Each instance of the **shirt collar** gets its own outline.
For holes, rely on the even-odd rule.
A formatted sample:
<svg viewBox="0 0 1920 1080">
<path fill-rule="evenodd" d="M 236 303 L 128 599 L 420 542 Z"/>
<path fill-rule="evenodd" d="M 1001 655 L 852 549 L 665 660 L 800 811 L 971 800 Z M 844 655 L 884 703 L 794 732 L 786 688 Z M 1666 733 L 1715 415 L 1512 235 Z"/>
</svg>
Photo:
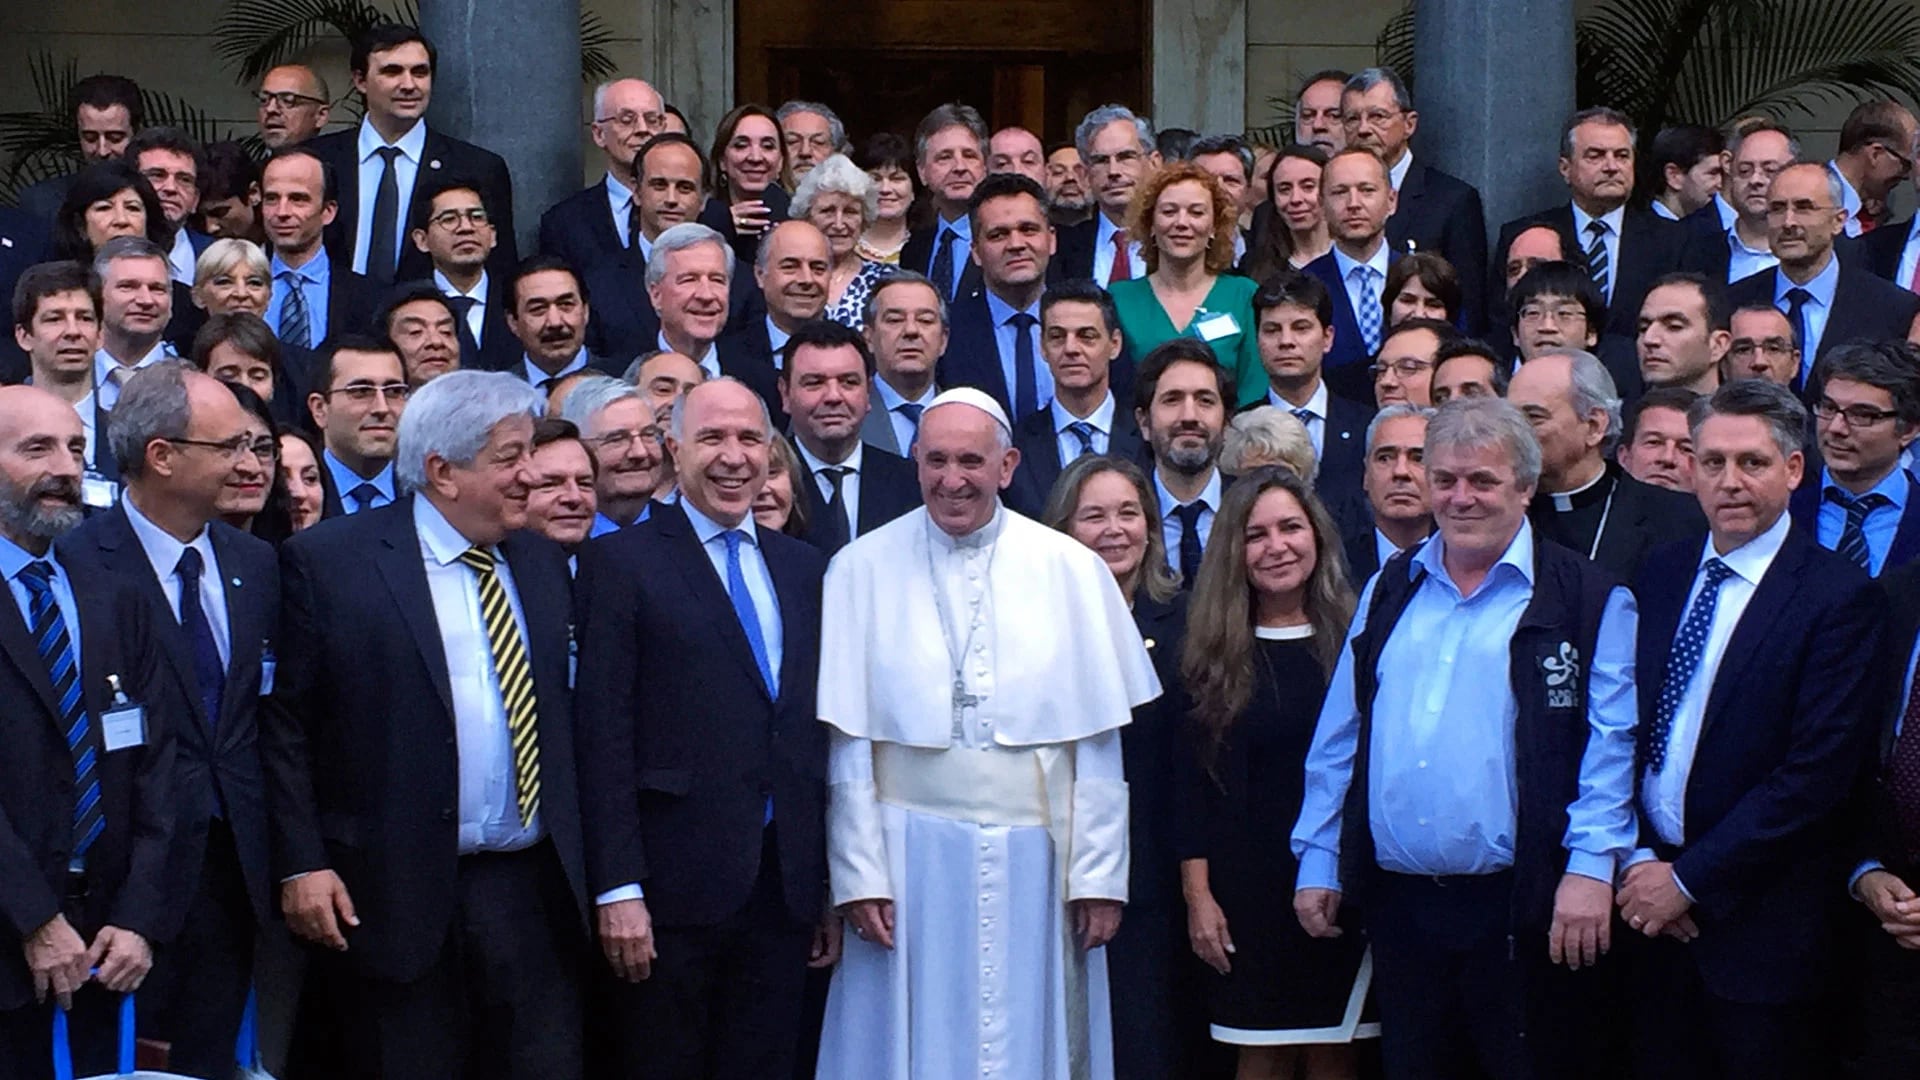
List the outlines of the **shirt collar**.
<svg viewBox="0 0 1920 1080">
<path fill-rule="evenodd" d="M 438 565 L 445 566 L 456 562 L 464 552 L 475 546 L 462 535 L 425 495 L 413 499 L 413 519 L 424 553 Z M 496 548 L 489 546 L 485 549 L 498 560 L 499 554 Z"/>
<path fill-rule="evenodd" d="M 1738 216 L 1737 211 L 1717 192 L 1713 197 L 1712 201 L 1723 231 L 1733 228 Z"/>
<path fill-rule="evenodd" d="M 330 261 L 323 251 L 299 267 L 292 267 L 285 262 L 276 251 L 270 258 L 270 276 L 275 280 L 279 280 L 282 274 L 291 273 L 308 282 L 325 286 L 329 282 Z"/>
<path fill-rule="evenodd" d="M 408 161 L 418 165 L 423 155 L 426 135 L 426 125 L 423 119 L 416 121 L 412 127 L 391 145 L 397 147 Z M 363 118 L 358 131 L 357 144 L 358 159 L 362 164 L 374 159 L 377 150 L 387 145 L 367 118 Z"/>
<path fill-rule="evenodd" d="M 792 334 L 780 329 L 769 314 L 765 317 L 765 321 L 774 364 L 776 370 L 781 367 L 780 354 Z"/>
<path fill-rule="evenodd" d="M 584 344 L 561 370 L 550 375 L 533 362 L 530 357 L 523 353 L 523 360 L 527 381 L 535 386 L 548 379 L 562 378 L 587 367 L 588 352 Z"/>
<path fill-rule="evenodd" d="M 899 405 L 909 403 L 907 399 L 887 383 L 884 378 L 876 377 L 872 385 L 879 396 L 885 412 L 893 412 Z M 938 388 L 931 384 L 926 391 L 914 403 L 920 404 L 923 408 L 931 405 L 932 400 L 937 396 Z"/>
<path fill-rule="evenodd" d="M 54 566 L 54 577 L 61 577 L 63 572 L 55 555 L 55 551 L 51 546 L 45 555 L 34 556 L 4 536 L 0 536 L 0 580 L 13 581 L 31 562 L 44 561 Z"/>
<path fill-rule="evenodd" d="M 1842 192 L 1842 205 L 1847 211 L 1850 220 L 1858 217 L 1862 204 L 1861 195 L 1839 167 L 1837 161 L 1830 160 L 1827 165 L 1828 172 L 1837 180 Z"/>
<path fill-rule="evenodd" d="M 1576 203 L 1570 203 L 1574 220 L 1574 231 L 1577 241 L 1583 248 L 1590 242 L 1587 233 L 1587 227 L 1595 218 L 1587 213 Z M 1625 208 L 1624 204 L 1597 218 L 1608 226 L 1609 235 L 1616 237 L 1620 236 L 1624 220 Z"/>
<path fill-rule="evenodd" d="M 1796 288 L 1804 288 L 1819 305 L 1830 309 L 1833 304 L 1840 268 L 1838 255 L 1830 251 L 1826 266 L 1804 285 L 1796 285 L 1786 275 L 1783 269 L 1776 268 L 1774 297 L 1775 305 L 1787 303 L 1787 293 Z"/>
<path fill-rule="evenodd" d="M 1400 190 L 1410 170 L 1413 160 L 1413 155 L 1410 148 L 1405 148 L 1398 162 L 1391 166 L 1389 170 L 1390 183 L 1396 193 Z"/>
<path fill-rule="evenodd" d="M 1363 264 L 1349 257 L 1337 246 L 1332 249 L 1340 275 L 1340 279 L 1343 283 L 1349 280 L 1355 266 L 1365 265 L 1373 270 L 1383 282 L 1388 271 L 1390 263 L 1390 252 L 1383 236 L 1374 254 Z"/>
<path fill-rule="evenodd" d="M 831 467 L 844 467 L 851 468 L 855 475 L 859 474 L 863 462 L 864 442 L 855 442 L 853 451 L 847 458 L 837 463 L 827 462 L 814 454 L 796 437 L 791 442 L 810 475 L 817 475 L 821 470 Z"/>
<path fill-rule="evenodd" d="M 1316 389 L 1303 406 L 1294 406 L 1279 394 L 1277 390 L 1269 388 L 1268 401 L 1272 406 L 1291 413 L 1296 408 L 1304 409 L 1315 419 L 1326 421 L 1329 401 L 1329 392 L 1323 379 L 1316 384 Z"/>
<path fill-rule="evenodd" d="M 1905 470 L 1896 463 L 1887 475 L 1865 494 L 1877 494 L 1885 497 L 1894 508 L 1904 513 L 1909 490 L 1909 481 Z M 1822 467 L 1821 486 L 1822 498 L 1828 489 L 1838 490 L 1850 498 L 1854 496 L 1835 482 L 1829 469 Z"/>
<path fill-rule="evenodd" d="M 989 546 L 998 539 L 1004 527 L 1007 511 L 996 499 L 994 512 L 988 523 L 965 536 L 953 537 L 928 518 L 926 524 L 932 543 L 937 549 L 945 552 Z"/>
<path fill-rule="evenodd" d="M 721 372 L 717 350 L 717 340 L 709 343 L 701 355 L 692 357 L 697 366 L 708 372 L 710 378 L 718 376 Z M 674 352 L 678 351 L 670 344 L 661 330 L 657 335 L 657 349 L 666 352 Z"/>
<path fill-rule="evenodd" d="M 1483 584 L 1499 572 L 1502 565 L 1507 566 L 1530 586 L 1533 580 L 1534 540 L 1530 522 L 1523 517 L 1519 529 L 1505 551 L 1489 571 Z M 1442 533 L 1436 530 L 1427 542 L 1409 562 L 1409 576 L 1423 569 L 1436 578 L 1443 581 L 1458 594 L 1460 591 L 1445 567 L 1444 556 L 1445 545 Z"/>
<path fill-rule="evenodd" d="M 686 515 L 700 543 L 704 546 L 728 531 L 738 531 L 749 545 L 758 546 L 757 529 L 750 513 L 739 525 L 729 529 L 701 512 L 691 501 L 682 500 L 679 504 Z"/>
<path fill-rule="evenodd" d="M 1711 535 L 1705 540 L 1696 571 L 1711 559 L 1718 558 L 1737 575 L 1750 584 L 1757 585 L 1784 544 L 1790 528 L 1790 516 L 1783 511 L 1773 525 L 1762 533 L 1725 555 L 1719 555 L 1714 548 Z"/>
<path fill-rule="evenodd" d="M 1106 250 L 1112 246 L 1114 234 L 1120 231 L 1120 227 L 1111 222 L 1097 206 L 1093 210 L 1094 218 L 1097 223 L 1096 236 L 1096 250 Z M 1130 244 L 1134 242 L 1132 237 L 1128 237 Z"/>
<path fill-rule="evenodd" d="M 1682 219 L 1660 200 L 1656 199 L 1650 203 L 1649 209 L 1658 216 L 1670 221 L 1678 221 Z"/>
<path fill-rule="evenodd" d="M 200 553 L 204 567 L 210 571 L 214 565 L 214 555 L 210 539 L 210 530 L 204 525 L 193 540 L 183 543 L 156 524 L 139 509 L 133 497 L 129 495 L 122 500 L 128 520 L 140 544 L 158 573 L 162 575 L 170 575 L 175 572 L 183 552 L 190 547 Z"/>
<path fill-rule="evenodd" d="M 1194 501 L 1205 504 L 1208 508 L 1217 512 L 1221 503 L 1223 488 L 1223 482 L 1217 466 L 1212 471 L 1209 481 Z M 1153 472 L 1153 484 L 1159 504 L 1162 520 L 1165 521 L 1181 503 L 1171 494 L 1161 482 L 1157 467 Z"/>
<path fill-rule="evenodd" d="M 95 360 L 96 385 L 108 380 L 110 371 L 122 365 L 103 347 L 96 351 Z M 143 369 L 172 357 L 166 342 L 162 340 L 130 367 L 135 370 Z"/>
<path fill-rule="evenodd" d="M 393 468 L 390 461 L 372 478 L 363 478 L 348 467 L 328 449 L 323 449 L 323 461 L 329 470 L 335 482 L 336 491 L 343 502 L 350 496 L 350 492 L 361 483 L 371 483 L 389 502 L 395 501 Z"/>
<path fill-rule="evenodd" d="M 941 220 L 936 214 L 936 241 L 940 231 L 950 231 L 956 234 L 959 239 L 971 242 L 971 228 L 970 215 L 963 214 L 952 221 Z"/>
<path fill-rule="evenodd" d="M 456 286 L 439 270 L 434 269 L 432 279 L 435 285 L 442 293 L 450 298 L 464 296 L 484 305 L 488 299 L 489 280 L 487 272 L 483 269 L 479 278 L 471 291 L 462 291 Z"/>
<path fill-rule="evenodd" d="M 1065 432 L 1070 425 L 1081 422 L 1087 423 L 1102 434 L 1111 435 L 1116 408 L 1115 399 L 1110 391 L 1090 415 L 1083 419 L 1075 417 L 1062 405 L 1056 396 L 1050 403 L 1051 417 L 1056 436 Z"/>
<path fill-rule="evenodd" d="M 1014 314 L 1024 311 L 1035 318 L 1037 327 L 1039 315 L 1039 301 L 1024 309 L 1017 309 L 994 293 L 992 289 L 985 289 L 984 292 L 993 325 L 997 328 L 1005 325 Z"/>
<path fill-rule="evenodd" d="M 609 171 L 604 178 L 604 185 L 610 200 L 616 206 L 625 207 L 629 201 L 634 198 L 634 192 L 618 179 Z"/>
</svg>

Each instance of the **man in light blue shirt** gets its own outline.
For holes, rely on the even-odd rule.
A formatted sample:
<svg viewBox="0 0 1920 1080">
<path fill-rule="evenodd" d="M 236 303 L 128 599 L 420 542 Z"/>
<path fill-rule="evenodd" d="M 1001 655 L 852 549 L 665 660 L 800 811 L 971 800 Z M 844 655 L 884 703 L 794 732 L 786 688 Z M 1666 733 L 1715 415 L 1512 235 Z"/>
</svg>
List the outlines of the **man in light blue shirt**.
<svg viewBox="0 0 1920 1080">
<path fill-rule="evenodd" d="M 385 506 L 395 501 L 393 460 L 399 420 L 410 394 L 398 352 L 390 345 L 352 336 L 339 339 L 326 354 L 307 402 L 323 438 L 322 465 L 328 471 L 324 515 L 330 517 Z"/>
<path fill-rule="evenodd" d="M 1343 898 L 1365 893 L 1388 1075 L 1439 1075 L 1476 1067 L 1494 1076 L 1565 1076 L 1585 1055 L 1579 1034 L 1593 1026 L 1577 1010 L 1566 975 L 1544 978 L 1550 964 L 1590 969 L 1609 947 L 1614 871 L 1634 844 L 1633 771 L 1635 605 L 1630 594 L 1578 554 L 1536 539 L 1524 516 L 1539 477 L 1541 451 L 1525 418 L 1503 399 L 1473 398 L 1448 403 L 1429 422 L 1423 456 L 1438 535 L 1416 551 L 1391 560 L 1367 587 L 1332 679 L 1309 755 L 1302 810 L 1291 841 L 1299 863 L 1295 910 L 1308 934 L 1334 936 Z"/>
<path fill-rule="evenodd" d="M 1906 525 L 1907 510 L 1913 502 L 1913 480 L 1902 466 L 1902 454 L 1920 429 L 1920 354 L 1904 342 L 1858 343 L 1836 346 L 1816 367 L 1815 430 L 1824 464 L 1817 485 L 1803 485 L 1790 505 L 1804 528 L 1810 524 L 1821 546 L 1840 554 L 1877 577 L 1920 556 L 1920 521 Z"/>
</svg>

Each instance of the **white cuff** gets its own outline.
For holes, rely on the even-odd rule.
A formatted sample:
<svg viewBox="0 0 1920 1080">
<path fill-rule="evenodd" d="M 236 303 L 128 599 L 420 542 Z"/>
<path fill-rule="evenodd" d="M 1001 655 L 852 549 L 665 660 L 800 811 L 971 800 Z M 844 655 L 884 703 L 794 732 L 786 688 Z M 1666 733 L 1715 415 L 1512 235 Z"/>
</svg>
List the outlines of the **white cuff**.
<svg viewBox="0 0 1920 1080">
<path fill-rule="evenodd" d="M 601 893 L 595 897 L 595 906 L 605 906 L 615 903 L 633 900 L 644 900 L 644 895 L 640 883 L 632 883 Z"/>
</svg>

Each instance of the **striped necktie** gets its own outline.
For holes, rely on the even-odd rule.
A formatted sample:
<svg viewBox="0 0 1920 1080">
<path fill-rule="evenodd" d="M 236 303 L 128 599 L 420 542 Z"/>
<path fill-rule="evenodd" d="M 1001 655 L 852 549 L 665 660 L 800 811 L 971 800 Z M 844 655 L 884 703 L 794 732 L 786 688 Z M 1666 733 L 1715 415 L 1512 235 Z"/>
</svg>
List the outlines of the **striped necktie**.
<svg viewBox="0 0 1920 1080">
<path fill-rule="evenodd" d="M 76 799 L 72 824 L 73 858 L 80 859 L 105 829 L 98 762 L 100 741 L 83 706 L 80 675 L 70 633 L 51 589 L 52 568 L 46 561 L 34 560 L 17 575 L 29 594 L 30 632 L 42 661 L 47 665 L 74 770 Z"/>
<path fill-rule="evenodd" d="M 509 599 L 497 573 L 494 556 L 484 548 L 470 547 L 459 555 L 459 561 L 475 572 L 482 612 L 511 741 L 518 808 L 523 825 L 531 822 L 540 800 L 540 768 L 537 729 L 537 701 L 526 650 Z"/>
<path fill-rule="evenodd" d="M 1873 511 L 1893 504 L 1887 496 L 1874 492 L 1855 497 L 1836 486 L 1828 486 L 1824 493 L 1825 500 L 1840 507 L 1845 512 L 1845 519 L 1834 551 L 1862 569 L 1871 572 L 1871 549 L 1864 532 L 1864 521 Z"/>
<path fill-rule="evenodd" d="M 1604 298 L 1611 302 L 1611 292 L 1608 286 L 1610 262 L 1605 240 L 1609 227 L 1603 220 L 1595 219 L 1589 222 L 1586 230 L 1591 238 L 1585 254 L 1590 275 Z"/>
<path fill-rule="evenodd" d="M 277 337 L 282 343 L 303 348 L 311 348 L 311 322 L 301 285 L 301 276 L 295 271 L 290 269 L 281 271 L 280 279 L 286 288 L 279 316 Z"/>
</svg>

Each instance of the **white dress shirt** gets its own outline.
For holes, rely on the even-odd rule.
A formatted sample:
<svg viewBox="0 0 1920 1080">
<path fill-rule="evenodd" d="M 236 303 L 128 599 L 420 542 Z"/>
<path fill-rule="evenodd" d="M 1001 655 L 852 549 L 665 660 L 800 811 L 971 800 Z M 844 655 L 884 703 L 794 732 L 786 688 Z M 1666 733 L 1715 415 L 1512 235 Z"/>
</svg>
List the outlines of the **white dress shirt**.
<svg viewBox="0 0 1920 1080">
<path fill-rule="evenodd" d="M 1574 223 L 1574 232 L 1581 260 L 1591 245 L 1592 239 L 1587 227 L 1595 220 L 1601 221 L 1607 228 L 1601 239 L 1608 256 L 1605 287 L 1606 297 L 1610 302 L 1613 296 L 1620 264 L 1620 242 L 1625 213 L 1624 205 L 1616 208 L 1597 219 L 1586 212 L 1575 202 L 1571 207 Z"/>
<path fill-rule="evenodd" d="M 435 285 L 447 298 L 465 297 L 475 301 L 467 310 L 464 317 L 475 344 L 484 344 L 483 334 L 489 291 L 489 277 L 484 268 L 472 291 L 463 291 L 453 284 L 440 270 L 436 269 L 431 276 Z"/>
<path fill-rule="evenodd" d="M 1413 156 L 1410 149 L 1403 149 L 1400 160 L 1389 168 L 1389 177 L 1391 186 L 1395 192 L 1399 192 L 1410 169 L 1413 162 Z"/>
<path fill-rule="evenodd" d="M 1920 272 L 1920 213 L 1916 213 L 1909 227 L 1907 237 L 1903 246 L 1901 258 L 1893 282 L 1903 288 L 1912 289 L 1916 278 L 1916 272 Z"/>
<path fill-rule="evenodd" d="M 722 375 L 717 350 L 717 342 L 710 342 L 702 354 L 692 358 L 705 373 L 708 380 L 717 379 Z M 657 347 L 662 351 L 676 353 L 680 351 L 669 343 L 662 329 L 657 336 Z"/>
<path fill-rule="evenodd" d="M 1642 805 L 1655 832 L 1668 844 L 1681 844 L 1685 838 L 1685 805 L 1689 779 L 1715 677 L 1731 638 L 1760 581 L 1780 551 L 1790 528 L 1789 516 L 1783 513 L 1770 529 L 1724 556 L 1717 555 L 1708 538 L 1697 563 L 1703 567 L 1708 559 L 1718 557 L 1733 573 L 1721 585 L 1699 665 L 1674 711 L 1663 768 L 1658 772 L 1644 772 Z M 1704 573 L 1697 569 L 1682 615 L 1682 627 L 1705 582 Z M 1642 721 L 1651 726 L 1655 717 L 1647 716 Z"/>
<path fill-rule="evenodd" d="M 839 463 L 829 463 L 816 456 L 796 437 L 792 443 L 814 483 L 819 494 L 823 508 L 832 499 L 833 485 L 821 471 L 830 467 L 845 467 L 853 470 L 841 478 L 841 496 L 845 505 L 850 539 L 859 535 L 859 513 L 864 444 L 856 443 L 852 454 Z"/>
<path fill-rule="evenodd" d="M 1074 423 L 1086 423 L 1092 430 L 1093 453 L 1104 454 L 1109 453 L 1116 410 L 1115 400 L 1110 390 L 1101 403 L 1086 418 L 1074 417 L 1056 398 L 1049 404 L 1050 418 L 1056 437 L 1057 452 L 1063 465 L 1072 463 L 1082 454 L 1082 445 L 1079 437 L 1068 429 Z"/>
<path fill-rule="evenodd" d="M 1104 287 L 1112 271 L 1115 249 L 1113 238 L 1119 227 L 1110 221 L 1097 207 L 1093 218 L 1097 223 L 1095 245 L 1093 255 L 1093 280 Z M 1129 265 L 1132 279 L 1145 276 L 1146 270 L 1139 238 L 1128 236 Z"/>
<path fill-rule="evenodd" d="M 230 623 L 223 579 L 208 528 L 204 527 L 192 541 L 184 544 L 150 520 L 137 506 L 134 497 L 128 496 L 122 500 L 128 520 L 166 597 L 168 609 L 177 623 L 180 619 L 181 581 L 176 569 L 184 552 L 189 546 L 199 553 L 203 566 L 198 588 L 199 605 L 211 629 L 223 668 L 231 661 Z"/>
<path fill-rule="evenodd" d="M 1827 169 L 1838 184 L 1842 193 L 1841 205 L 1847 212 L 1844 228 L 1845 234 L 1850 237 L 1858 237 L 1863 233 L 1859 217 L 1864 203 L 1859 192 L 1839 167 L 1837 161 L 1830 160 L 1827 164 Z"/>
<path fill-rule="evenodd" d="M 187 228 L 183 224 L 175 233 L 172 245 L 167 256 L 172 279 L 190 287 L 194 285 L 197 266 L 198 253 L 194 250 Z"/>
<path fill-rule="evenodd" d="M 103 347 L 95 352 L 95 391 L 101 408 L 110 411 L 117 402 L 123 381 L 135 372 L 176 356 L 172 347 L 164 340 L 155 344 L 150 351 L 132 364 L 123 365 Z"/>
<path fill-rule="evenodd" d="M 1319 381 L 1313 393 L 1304 405 L 1296 406 L 1284 398 L 1275 390 L 1269 389 L 1268 398 L 1271 405 L 1291 414 L 1297 409 L 1304 410 L 1308 415 L 1302 421 L 1312 442 L 1317 460 L 1324 452 L 1324 448 L 1329 392 L 1324 381 Z"/>
<path fill-rule="evenodd" d="M 387 144 L 364 117 L 358 129 L 357 144 L 359 190 L 353 261 L 353 271 L 366 274 L 372 232 L 374 208 L 385 164 L 377 151 Z M 393 164 L 398 192 L 394 257 L 396 266 L 410 241 L 407 217 L 418 172 L 421 167 L 427 128 L 425 120 L 419 120 L 392 145 L 402 151 Z"/>
<path fill-rule="evenodd" d="M 413 516 L 448 673 L 455 725 L 458 762 L 458 852 L 521 850 L 539 841 L 544 833 L 538 809 L 526 825 L 520 819 L 511 735 L 481 603 L 478 574 L 459 560 L 471 545 L 425 496 L 413 500 Z M 494 548 L 494 571 L 506 594 L 524 646 L 531 649 L 525 618 L 508 563 Z"/>
</svg>

